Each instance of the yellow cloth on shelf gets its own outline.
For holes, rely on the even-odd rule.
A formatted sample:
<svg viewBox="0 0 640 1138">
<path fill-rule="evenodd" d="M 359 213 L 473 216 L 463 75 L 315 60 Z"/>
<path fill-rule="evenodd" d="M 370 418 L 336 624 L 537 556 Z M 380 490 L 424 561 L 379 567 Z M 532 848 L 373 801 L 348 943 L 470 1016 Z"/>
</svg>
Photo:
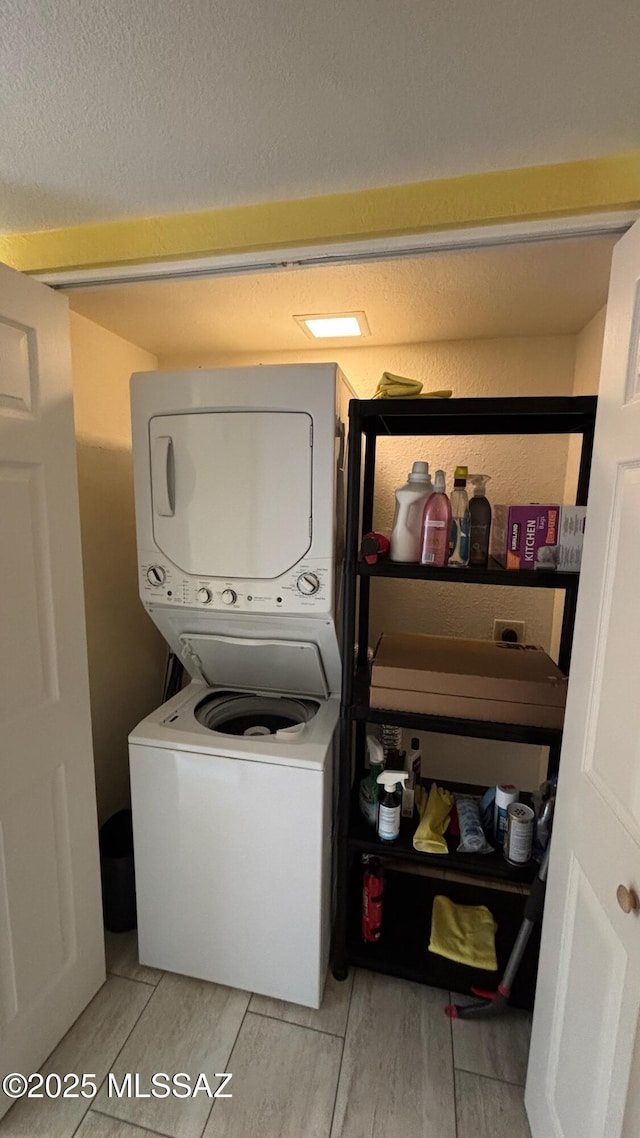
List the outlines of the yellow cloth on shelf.
<svg viewBox="0 0 640 1138">
<path fill-rule="evenodd" d="M 388 372 L 384 372 L 373 397 L 374 399 L 397 398 L 451 398 L 452 390 L 445 390 L 422 393 L 422 383 L 416 380 L 394 375 Z"/>
<path fill-rule="evenodd" d="M 495 934 L 497 926 L 489 909 L 485 906 L 475 906 L 457 905 L 444 896 L 438 895 L 434 897 L 429 951 L 462 964 L 495 972 L 498 968 L 495 949 Z"/>
<path fill-rule="evenodd" d="M 434 782 L 431 786 L 428 796 L 422 787 L 417 788 L 415 794 L 415 802 L 421 818 L 413 839 L 413 846 L 417 851 L 436 854 L 448 854 L 448 848 L 444 835 L 449 824 L 450 815 L 454 802 L 454 796 L 449 792 Z"/>
</svg>

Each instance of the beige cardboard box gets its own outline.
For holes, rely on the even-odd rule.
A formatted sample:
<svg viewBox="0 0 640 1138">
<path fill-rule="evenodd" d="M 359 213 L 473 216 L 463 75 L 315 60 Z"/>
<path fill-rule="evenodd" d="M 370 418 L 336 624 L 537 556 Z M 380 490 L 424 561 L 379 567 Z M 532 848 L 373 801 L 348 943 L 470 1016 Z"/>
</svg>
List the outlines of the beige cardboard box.
<svg viewBox="0 0 640 1138">
<path fill-rule="evenodd" d="M 370 703 L 372 707 L 498 722 L 562 728 L 565 706 L 567 679 L 543 649 L 537 647 L 469 639 L 406 634 L 381 634 L 373 660 Z"/>
</svg>

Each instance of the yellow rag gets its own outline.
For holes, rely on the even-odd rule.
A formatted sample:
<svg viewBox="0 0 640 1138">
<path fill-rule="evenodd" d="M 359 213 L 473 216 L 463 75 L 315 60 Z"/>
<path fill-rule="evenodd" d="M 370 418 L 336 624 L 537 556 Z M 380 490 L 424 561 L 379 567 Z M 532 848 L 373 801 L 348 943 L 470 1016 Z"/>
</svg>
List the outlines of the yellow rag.
<svg viewBox="0 0 640 1138">
<path fill-rule="evenodd" d="M 429 951 L 462 964 L 495 972 L 498 968 L 495 948 L 495 934 L 497 926 L 489 909 L 485 906 L 475 906 L 457 905 L 444 896 L 438 895 L 434 897 L 432 916 L 431 935 Z"/>
<path fill-rule="evenodd" d="M 434 782 L 431 786 L 428 796 L 422 787 L 417 788 L 415 794 L 415 800 L 420 816 L 420 822 L 413 838 L 413 847 L 420 852 L 439 854 L 448 854 L 448 846 L 443 836 L 449 824 L 449 818 L 454 802 L 454 796 L 449 792 Z"/>
<path fill-rule="evenodd" d="M 388 372 L 384 372 L 373 397 L 374 399 L 397 398 L 451 398 L 452 390 L 445 390 L 422 393 L 422 382 L 395 375 Z"/>
</svg>

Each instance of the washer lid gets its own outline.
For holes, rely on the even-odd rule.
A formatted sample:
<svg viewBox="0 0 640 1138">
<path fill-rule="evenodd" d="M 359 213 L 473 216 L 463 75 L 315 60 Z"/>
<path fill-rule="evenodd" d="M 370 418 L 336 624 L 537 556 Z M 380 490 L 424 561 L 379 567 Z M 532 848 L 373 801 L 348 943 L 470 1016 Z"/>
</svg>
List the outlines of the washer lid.
<svg viewBox="0 0 640 1138">
<path fill-rule="evenodd" d="M 198 633 L 184 633 L 179 636 L 182 659 L 190 675 L 212 687 L 249 689 L 254 691 L 298 694 L 328 698 L 328 686 L 318 646 L 309 642 L 250 638 Z"/>
</svg>

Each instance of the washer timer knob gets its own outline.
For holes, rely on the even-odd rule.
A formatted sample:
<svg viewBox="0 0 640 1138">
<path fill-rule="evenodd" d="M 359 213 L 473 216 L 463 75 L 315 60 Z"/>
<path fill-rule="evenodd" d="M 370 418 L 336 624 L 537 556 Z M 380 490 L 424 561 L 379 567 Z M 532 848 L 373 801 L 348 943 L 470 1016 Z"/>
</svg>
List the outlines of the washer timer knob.
<svg viewBox="0 0 640 1138">
<path fill-rule="evenodd" d="M 151 565 L 146 572 L 147 581 L 154 587 L 160 587 L 165 583 L 166 577 L 166 571 L 162 566 L 156 565 Z"/>
<path fill-rule="evenodd" d="M 206 587 L 202 587 L 197 590 L 197 597 L 200 602 L 204 604 L 209 604 L 212 599 L 212 591 Z"/>
<path fill-rule="evenodd" d="M 310 596 L 318 592 L 320 585 L 320 581 L 317 575 L 311 572 L 305 572 L 299 576 L 296 583 L 298 591 L 302 594 Z"/>
<path fill-rule="evenodd" d="M 222 591 L 221 598 L 222 602 L 226 605 L 232 605 L 236 603 L 237 599 L 237 593 L 232 589 L 228 588 Z"/>
</svg>

